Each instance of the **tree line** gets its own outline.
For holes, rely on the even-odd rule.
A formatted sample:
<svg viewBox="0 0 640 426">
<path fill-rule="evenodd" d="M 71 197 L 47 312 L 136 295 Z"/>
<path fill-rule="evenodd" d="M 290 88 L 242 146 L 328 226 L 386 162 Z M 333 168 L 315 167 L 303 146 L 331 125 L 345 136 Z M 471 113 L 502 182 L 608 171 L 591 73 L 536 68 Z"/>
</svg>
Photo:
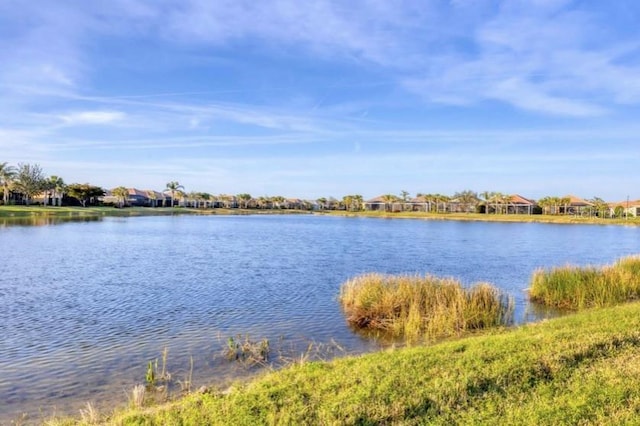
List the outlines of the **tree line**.
<svg viewBox="0 0 640 426">
<path fill-rule="evenodd" d="M 45 205 L 60 206 L 71 199 L 83 206 L 96 204 L 108 192 L 101 187 L 85 183 L 66 184 L 62 178 L 56 175 L 46 176 L 39 164 L 21 163 L 14 167 L 5 162 L 0 164 L 0 187 L 2 191 L 2 201 L 4 205 L 19 203 L 29 205 L 35 197 L 41 196 Z M 321 197 L 315 200 L 298 200 L 294 202 L 282 196 L 266 196 L 254 197 L 247 193 L 232 195 L 216 195 L 204 192 L 186 192 L 184 186 L 176 181 L 171 181 L 166 184 L 165 193 L 170 194 L 170 206 L 205 207 L 217 206 L 231 208 L 282 209 L 289 208 L 306 209 L 362 211 L 365 207 L 364 196 L 357 194 L 344 195 L 341 199 Z M 425 212 L 440 213 L 453 211 L 468 212 L 507 214 L 513 205 L 512 195 L 499 192 L 485 191 L 480 193 L 470 190 L 461 191 L 449 196 L 437 193 L 417 193 L 413 200 L 408 191 L 402 190 L 398 195 L 386 194 L 380 197 L 386 211 L 393 211 L 396 206 L 400 206 L 400 210 L 407 210 L 418 204 L 426 205 Z M 570 212 L 571 199 L 567 197 L 546 196 L 536 202 L 536 213 L 553 214 L 566 214 Z M 593 197 L 584 211 L 588 214 L 605 217 L 610 214 L 609 205 L 599 197 Z M 130 194 L 127 188 L 121 186 L 112 190 L 111 194 L 117 201 L 117 207 L 127 206 Z M 146 194 L 150 206 L 158 206 L 158 193 L 148 190 Z"/>
<path fill-rule="evenodd" d="M 66 184 L 62 178 L 54 175 L 46 176 L 38 164 L 21 163 L 16 166 L 12 166 L 5 162 L 0 164 L 0 184 L 3 194 L 2 200 L 4 205 L 17 202 L 11 199 L 12 194 L 19 197 L 19 203 L 29 205 L 36 196 L 43 195 L 45 204 L 50 205 L 61 206 L 65 195 L 75 199 L 84 207 L 89 203 L 96 203 L 98 198 L 107 192 L 101 187 L 83 183 Z"/>
</svg>

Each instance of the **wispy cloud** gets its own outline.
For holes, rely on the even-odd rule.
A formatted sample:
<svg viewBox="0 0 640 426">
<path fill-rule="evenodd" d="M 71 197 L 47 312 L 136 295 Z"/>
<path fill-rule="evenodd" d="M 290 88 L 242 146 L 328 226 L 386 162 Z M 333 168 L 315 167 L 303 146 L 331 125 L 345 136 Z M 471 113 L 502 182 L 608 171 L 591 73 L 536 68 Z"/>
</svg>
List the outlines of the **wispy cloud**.
<svg viewBox="0 0 640 426">
<path fill-rule="evenodd" d="M 60 118 L 64 124 L 69 126 L 84 125 L 100 125 L 111 124 L 123 120 L 125 117 L 125 113 L 118 111 L 82 111 L 80 112 L 75 112 L 60 116 Z"/>
</svg>

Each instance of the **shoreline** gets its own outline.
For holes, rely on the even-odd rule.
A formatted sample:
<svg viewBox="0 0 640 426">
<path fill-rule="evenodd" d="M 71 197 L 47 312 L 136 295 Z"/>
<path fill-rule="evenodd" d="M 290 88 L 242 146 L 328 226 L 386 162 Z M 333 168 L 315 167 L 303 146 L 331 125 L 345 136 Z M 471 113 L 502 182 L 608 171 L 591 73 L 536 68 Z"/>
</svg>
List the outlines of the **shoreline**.
<svg viewBox="0 0 640 426">
<path fill-rule="evenodd" d="M 525 424 L 533 420 L 536 424 L 573 423 L 578 419 L 598 422 L 607 419 L 630 420 L 636 417 L 635 408 L 640 401 L 640 379 L 630 373 L 640 367 L 640 338 L 638 334 L 640 303 L 634 302 L 607 308 L 588 309 L 563 317 L 537 323 L 499 329 L 434 344 L 384 350 L 362 355 L 339 357 L 330 361 L 302 362 L 246 380 L 236 382 L 227 389 L 203 388 L 173 400 L 136 407 L 124 405 L 85 417 L 57 417 L 46 419 L 50 425 L 87 424 L 225 424 L 231 419 L 238 424 L 283 423 L 348 423 L 355 418 L 372 423 L 416 422 L 461 423 L 482 419 L 488 423 L 508 418 L 507 424 Z M 569 403 L 577 400 L 586 402 L 578 405 Z"/>
<path fill-rule="evenodd" d="M 264 209 L 229 209 L 225 208 L 205 209 L 199 209 L 179 207 L 129 207 L 125 208 L 103 207 L 62 207 L 40 206 L 0 206 L 0 220 L 6 221 L 36 218 L 66 219 L 83 218 L 161 216 L 184 215 L 272 215 L 295 214 L 310 214 L 324 216 L 363 218 L 398 219 L 413 219 L 470 222 L 529 223 L 635 226 L 640 226 L 640 218 L 636 217 L 622 218 L 607 218 L 554 215 L 491 214 L 473 213 L 439 213 L 405 212 L 354 211 L 332 210 L 310 211 L 306 210 Z"/>
</svg>

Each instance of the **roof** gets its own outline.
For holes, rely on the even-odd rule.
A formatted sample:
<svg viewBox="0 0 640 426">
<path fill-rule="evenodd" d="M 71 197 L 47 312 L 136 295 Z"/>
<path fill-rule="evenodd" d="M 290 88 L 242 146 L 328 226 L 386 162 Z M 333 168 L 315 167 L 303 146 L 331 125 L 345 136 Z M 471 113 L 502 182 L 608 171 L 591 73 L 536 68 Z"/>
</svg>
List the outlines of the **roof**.
<svg viewBox="0 0 640 426">
<path fill-rule="evenodd" d="M 573 195 L 568 195 L 565 197 L 570 199 L 570 206 L 577 207 L 589 206 L 593 206 L 593 203 L 591 203 L 583 199 Z"/>
<path fill-rule="evenodd" d="M 616 208 L 614 207 L 620 206 L 626 208 L 627 206 L 630 207 L 636 207 L 640 206 L 640 199 L 638 200 L 626 200 L 618 202 L 611 202 L 607 203 L 609 207 Z"/>
<path fill-rule="evenodd" d="M 510 196 L 510 201 L 512 204 L 529 205 L 535 205 L 535 201 L 525 198 L 518 194 L 515 194 Z"/>
</svg>

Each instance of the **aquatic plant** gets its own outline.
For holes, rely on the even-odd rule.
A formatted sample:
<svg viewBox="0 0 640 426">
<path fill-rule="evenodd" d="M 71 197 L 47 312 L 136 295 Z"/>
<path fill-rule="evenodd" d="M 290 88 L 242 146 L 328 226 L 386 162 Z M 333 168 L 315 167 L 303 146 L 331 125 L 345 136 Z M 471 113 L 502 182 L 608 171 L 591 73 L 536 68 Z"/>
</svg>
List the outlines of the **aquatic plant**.
<svg viewBox="0 0 640 426">
<path fill-rule="evenodd" d="M 609 306 L 640 298 L 640 256 L 631 256 L 620 259 L 612 265 L 601 267 L 590 266 L 582 267 L 570 265 L 548 269 L 538 269 L 532 276 L 529 294 L 531 300 L 548 305 L 566 309 L 578 309 Z"/>
<path fill-rule="evenodd" d="M 339 298 L 349 323 L 358 329 L 379 330 L 394 336 L 403 337 L 410 343 L 425 338 L 429 339 L 457 335 L 467 331 L 511 324 L 513 317 L 513 300 L 488 283 L 479 283 L 470 288 L 464 288 L 460 282 L 452 278 L 442 278 L 431 275 L 419 276 L 404 275 L 394 276 L 373 273 L 355 277 L 342 285 Z"/>
<path fill-rule="evenodd" d="M 257 364 L 264 365 L 269 361 L 270 350 L 270 344 L 267 338 L 257 341 L 251 340 L 248 334 L 243 336 L 239 335 L 235 338 L 230 336 L 227 341 L 226 356 L 227 359 L 232 360 L 239 361 L 250 367 Z"/>
</svg>

